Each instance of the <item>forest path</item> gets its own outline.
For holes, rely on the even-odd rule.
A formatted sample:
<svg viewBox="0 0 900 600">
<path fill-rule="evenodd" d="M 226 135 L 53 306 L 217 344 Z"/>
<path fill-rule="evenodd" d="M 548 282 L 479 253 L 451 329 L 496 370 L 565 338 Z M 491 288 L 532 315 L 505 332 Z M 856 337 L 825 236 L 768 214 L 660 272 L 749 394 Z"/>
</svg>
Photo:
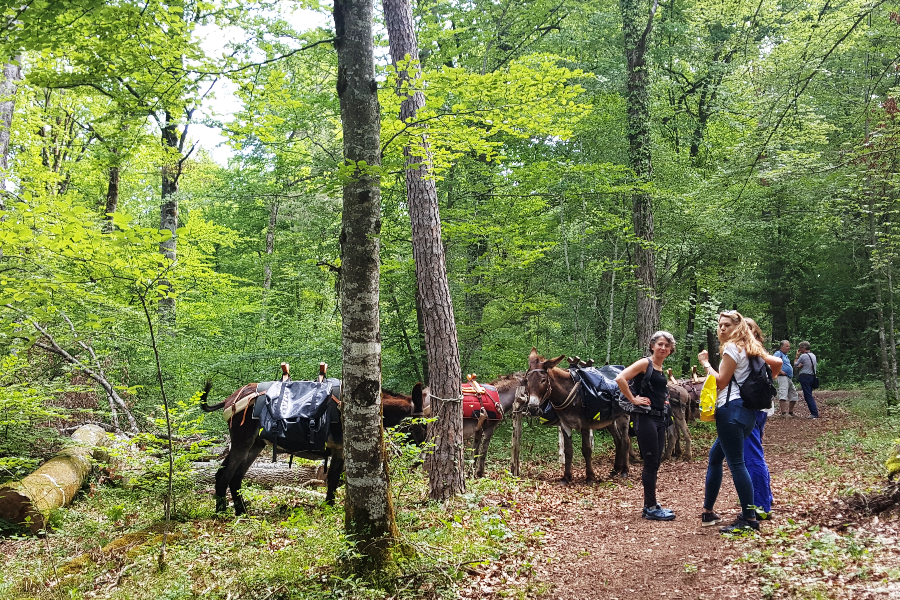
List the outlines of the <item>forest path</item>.
<svg viewBox="0 0 900 600">
<path fill-rule="evenodd" d="M 746 563 L 731 563 L 747 551 L 744 543 L 721 536 L 717 527 L 699 527 L 708 451 L 713 438 L 696 440 L 694 456 L 693 462 L 664 462 L 659 473 L 658 502 L 676 512 L 677 518 L 670 522 L 653 522 L 641 518 L 642 490 L 640 483 L 641 464 L 633 465 L 628 484 L 606 482 L 585 486 L 583 466 L 575 471 L 575 483 L 567 485 L 549 479 L 552 474 L 544 472 L 542 481 L 500 500 L 501 505 L 510 507 L 508 522 L 518 531 L 541 530 L 544 542 L 524 551 L 525 556 L 510 561 L 518 565 L 515 570 L 494 562 L 461 596 L 470 598 L 488 596 L 512 586 L 527 590 L 528 597 L 563 599 L 615 599 L 646 598 L 675 599 L 763 598 L 760 587 Z M 849 425 L 846 413 L 836 407 L 825 407 L 820 403 L 823 419 L 808 419 L 806 407 L 797 405 L 798 418 L 771 417 L 766 427 L 764 445 L 772 479 L 774 520 L 762 525 L 768 529 L 805 514 L 809 508 L 793 489 L 798 472 L 804 472 L 820 436 Z M 740 505 L 727 469 L 716 507 L 725 525 L 736 517 Z M 606 473 L 608 458 L 594 458 L 596 473 Z M 542 478 L 536 472 L 528 477 Z"/>
</svg>

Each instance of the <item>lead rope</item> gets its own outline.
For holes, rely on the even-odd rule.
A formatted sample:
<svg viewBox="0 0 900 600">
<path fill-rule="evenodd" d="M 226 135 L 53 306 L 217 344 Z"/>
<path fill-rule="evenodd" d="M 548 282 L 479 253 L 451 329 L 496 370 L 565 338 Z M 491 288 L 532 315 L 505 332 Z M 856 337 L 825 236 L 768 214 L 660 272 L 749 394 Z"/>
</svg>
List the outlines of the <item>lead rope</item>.
<svg viewBox="0 0 900 600">
<path fill-rule="evenodd" d="M 552 403 L 552 398 L 550 402 L 554 409 L 559 410 L 565 409 L 569 406 L 574 402 L 575 396 L 581 385 L 581 380 L 575 384 L 575 385 L 569 394 L 566 399 L 562 404 L 558 406 Z"/>
</svg>

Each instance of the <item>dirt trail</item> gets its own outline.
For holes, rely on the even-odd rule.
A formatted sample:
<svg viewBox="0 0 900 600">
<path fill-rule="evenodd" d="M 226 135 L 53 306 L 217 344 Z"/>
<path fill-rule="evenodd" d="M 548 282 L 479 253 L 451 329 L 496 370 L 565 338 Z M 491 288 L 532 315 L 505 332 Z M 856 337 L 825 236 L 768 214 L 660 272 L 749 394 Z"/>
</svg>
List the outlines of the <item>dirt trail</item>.
<svg viewBox="0 0 900 600">
<path fill-rule="evenodd" d="M 527 587 L 542 598 L 567 599 L 614 599 L 651 598 L 677 599 L 762 598 L 758 583 L 750 577 L 750 569 L 744 564 L 728 565 L 744 552 L 740 542 L 727 539 L 718 533 L 718 527 L 699 527 L 708 449 L 708 444 L 696 448 L 694 462 L 665 462 L 659 472 L 658 497 L 661 504 L 676 511 L 676 521 L 654 522 L 641 519 L 642 491 L 640 484 L 641 465 L 634 465 L 629 484 L 584 485 L 584 469 L 575 471 L 576 483 L 566 486 L 554 480 L 541 481 L 533 492 L 510 496 L 511 520 L 517 528 L 544 530 L 544 542 L 529 559 L 534 570 L 525 576 L 508 573 L 486 573 L 477 586 L 482 597 L 511 584 Z M 806 408 L 797 407 L 798 418 L 772 417 L 767 425 L 764 445 L 772 478 L 775 519 L 763 528 L 806 513 L 802 500 L 789 498 L 780 475 L 787 471 L 805 468 L 805 456 L 823 433 L 836 429 L 840 422 L 830 419 L 808 420 Z M 737 514 L 740 506 L 727 469 L 715 510 L 729 523 Z M 606 460 L 595 458 L 595 471 L 605 472 Z"/>
</svg>

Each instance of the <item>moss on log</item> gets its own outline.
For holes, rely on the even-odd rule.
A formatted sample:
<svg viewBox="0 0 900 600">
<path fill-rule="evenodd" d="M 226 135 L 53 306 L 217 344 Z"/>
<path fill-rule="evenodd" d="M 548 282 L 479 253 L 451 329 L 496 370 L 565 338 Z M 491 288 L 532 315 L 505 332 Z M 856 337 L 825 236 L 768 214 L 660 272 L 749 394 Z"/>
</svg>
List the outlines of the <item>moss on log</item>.
<svg viewBox="0 0 900 600">
<path fill-rule="evenodd" d="M 65 506 L 71 502 L 91 470 L 91 458 L 95 447 L 104 445 L 108 440 L 103 429 L 95 425 L 85 425 L 76 430 L 72 435 L 73 443 L 42 465 L 37 470 L 20 481 L 10 483 L 0 487 L 0 517 L 10 522 L 27 526 L 34 534 L 45 529 L 47 518 L 52 510 Z"/>
</svg>

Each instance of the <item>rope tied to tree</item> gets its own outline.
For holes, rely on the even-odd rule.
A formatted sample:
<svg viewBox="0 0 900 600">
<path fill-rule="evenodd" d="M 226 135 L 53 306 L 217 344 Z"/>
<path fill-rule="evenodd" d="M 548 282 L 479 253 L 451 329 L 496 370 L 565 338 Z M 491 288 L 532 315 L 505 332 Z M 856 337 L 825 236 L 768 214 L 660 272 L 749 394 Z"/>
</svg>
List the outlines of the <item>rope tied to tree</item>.
<svg viewBox="0 0 900 600">
<path fill-rule="evenodd" d="M 429 398 L 433 400 L 437 400 L 444 403 L 454 403 L 452 402 L 461 403 L 465 397 L 461 394 L 456 398 L 450 399 L 441 398 L 433 395 L 429 395 Z"/>
</svg>

